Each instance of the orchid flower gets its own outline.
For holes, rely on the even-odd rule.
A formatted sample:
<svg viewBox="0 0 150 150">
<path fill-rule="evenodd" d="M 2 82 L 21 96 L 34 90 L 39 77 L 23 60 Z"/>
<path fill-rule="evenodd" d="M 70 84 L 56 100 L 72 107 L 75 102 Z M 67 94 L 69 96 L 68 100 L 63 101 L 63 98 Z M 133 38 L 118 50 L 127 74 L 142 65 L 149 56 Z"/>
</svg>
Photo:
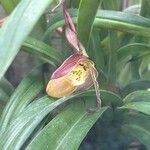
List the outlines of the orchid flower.
<svg viewBox="0 0 150 150">
<path fill-rule="evenodd" d="M 59 68 L 53 73 L 49 82 L 46 88 L 46 91 L 48 95 L 54 97 L 59 98 L 70 95 L 71 94 L 75 92 L 83 91 L 88 89 L 93 85 L 95 86 L 97 101 L 97 108 L 89 108 L 88 111 L 97 111 L 101 106 L 101 102 L 99 90 L 99 85 L 97 81 L 98 73 L 94 66 L 94 64 L 89 58 L 84 47 L 82 45 L 80 41 L 78 40 L 75 27 L 73 23 L 72 19 L 69 14 L 65 5 L 65 1 L 61 0 L 57 6 L 51 11 L 53 11 L 58 7 L 61 5 L 63 6 L 63 11 L 65 22 L 65 34 L 68 41 L 71 46 L 75 49 L 75 53 L 73 54 L 65 60 Z"/>
</svg>

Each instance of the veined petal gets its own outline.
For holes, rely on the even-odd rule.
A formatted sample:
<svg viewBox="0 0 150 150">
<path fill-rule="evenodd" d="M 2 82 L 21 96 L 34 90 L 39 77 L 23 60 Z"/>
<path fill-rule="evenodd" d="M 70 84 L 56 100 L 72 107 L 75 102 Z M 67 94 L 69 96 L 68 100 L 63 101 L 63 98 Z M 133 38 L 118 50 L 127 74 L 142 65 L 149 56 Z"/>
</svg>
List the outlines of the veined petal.
<svg viewBox="0 0 150 150">
<path fill-rule="evenodd" d="M 83 59 L 87 59 L 87 57 L 79 53 L 76 53 L 72 55 L 64 61 L 62 65 L 52 74 L 51 79 L 56 79 L 61 77 L 64 76 L 69 72 L 77 65 L 79 61 Z"/>
<path fill-rule="evenodd" d="M 57 98 L 70 95 L 71 94 L 74 92 L 84 90 L 90 88 L 93 84 L 93 82 L 91 74 L 91 69 L 93 69 L 94 65 L 92 61 L 87 58 L 85 59 L 80 59 L 73 69 L 72 69 L 65 75 L 56 79 L 51 79 L 48 84 L 46 90 L 48 94 L 49 95 L 53 97 L 57 97 Z M 94 72 L 96 77 L 97 77 L 97 72 Z"/>
<path fill-rule="evenodd" d="M 77 87 L 73 85 L 71 81 L 65 76 L 63 77 L 61 77 L 57 79 L 54 79 L 50 80 L 47 86 L 46 90 L 47 94 L 53 97 L 60 98 L 71 94 L 75 91 Z"/>
<path fill-rule="evenodd" d="M 83 91 L 89 89 L 93 85 L 93 79 L 92 79 L 91 72 L 88 72 L 88 75 L 85 81 L 82 85 L 79 86 L 78 87 L 76 91 Z M 92 64 L 90 65 L 90 70 L 93 69 L 94 72 L 95 73 L 96 79 L 98 77 L 98 73 L 97 70 L 95 68 Z M 94 69 L 93 68 L 94 68 Z"/>
</svg>

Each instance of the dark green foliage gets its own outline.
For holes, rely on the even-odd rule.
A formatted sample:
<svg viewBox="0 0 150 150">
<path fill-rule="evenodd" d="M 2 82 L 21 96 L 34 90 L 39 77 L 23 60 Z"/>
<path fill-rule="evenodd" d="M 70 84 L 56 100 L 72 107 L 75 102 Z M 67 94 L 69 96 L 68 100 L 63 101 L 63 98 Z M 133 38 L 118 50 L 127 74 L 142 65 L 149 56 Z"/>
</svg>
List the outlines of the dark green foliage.
<svg viewBox="0 0 150 150">
<path fill-rule="evenodd" d="M 142 0 L 140 5 L 137 7 L 132 7 L 123 12 L 123 0 L 79 0 L 68 0 L 67 6 L 71 7 L 69 10 L 74 22 L 77 26 L 78 36 L 81 41 L 86 48 L 88 54 L 93 61 L 99 73 L 98 81 L 100 86 L 100 90 L 102 102 L 102 107 L 97 113 L 90 113 L 86 112 L 86 107 L 91 107 L 95 106 L 95 91 L 92 89 L 78 93 L 56 100 L 46 95 L 45 90 L 47 80 L 44 77 L 45 73 L 44 69 L 45 67 L 44 62 L 48 63 L 51 68 L 50 72 L 62 63 L 65 55 L 69 57 L 70 51 L 66 50 L 66 39 L 63 32 L 59 37 L 61 41 L 60 49 L 56 50 L 53 44 L 53 36 L 58 27 L 63 27 L 64 21 L 61 8 L 49 18 L 49 11 L 56 4 L 56 0 L 0 0 L 1 5 L 10 16 L 0 29 L 0 119 L 0 150 L 21 150 L 25 149 L 30 150 L 53 150 L 57 149 L 64 150 L 75 150 L 73 149 L 90 150 L 127 150 L 135 144 L 137 149 L 139 147 L 150 149 L 150 53 L 150 0 Z M 20 50 L 22 50 L 40 59 L 38 66 L 22 80 L 18 87 L 15 89 L 4 76 L 8 68 Z M 139 14 L 133 14 L 133 10 Z M 140 13 L 138 7 L 141 6 Z M 49 78 L 50 75 L 45 77 Z"/>
</svg>

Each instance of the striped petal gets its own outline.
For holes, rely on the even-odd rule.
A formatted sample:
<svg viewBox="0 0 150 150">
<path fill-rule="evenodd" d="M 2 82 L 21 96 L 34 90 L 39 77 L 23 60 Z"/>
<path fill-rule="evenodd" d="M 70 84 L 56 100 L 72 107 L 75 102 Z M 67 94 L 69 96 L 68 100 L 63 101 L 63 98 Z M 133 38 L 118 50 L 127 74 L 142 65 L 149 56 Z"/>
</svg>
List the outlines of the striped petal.
<svg viewBox="0 0 150 150">
<path fill-rule="evenodd" d="M 65 75 L 73 69 L 78 63 L 80 61 L 84 59 L 86 59 L 88 58 L 83 55 L 78 53 L 76 53 L 72 55 L 64 61 L 62 65 L 52 74 L 51 79 L 56 79 Z"/>
</svg>

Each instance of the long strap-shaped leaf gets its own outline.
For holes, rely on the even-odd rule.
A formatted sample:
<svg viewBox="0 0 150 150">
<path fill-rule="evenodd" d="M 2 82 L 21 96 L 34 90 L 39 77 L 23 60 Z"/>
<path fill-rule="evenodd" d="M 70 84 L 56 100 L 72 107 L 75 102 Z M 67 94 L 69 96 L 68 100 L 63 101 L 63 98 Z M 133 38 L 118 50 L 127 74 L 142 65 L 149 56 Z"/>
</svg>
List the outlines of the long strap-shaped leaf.
<svg viewBox="0 0 150 150">
<path fill-rule="evenodd" d="M 86 91 L 82 93 L 77 94 L 62 98 L 54 102 L 52 102 L 50 98 L 46 97 L 41 98 L 41 100 L 34 101 L 33 104 L 29 105 L 28 108 L 17 117 L 10 125 L 8 129 L 4 132 L 0 134 L 0 147 L 5 149 L 10 148 L 14 149 L 18 149 L 23 145 L 26 140 L 32 133 L 45 116 L 58 106 L 65 102 L 66 101 L 73 98 L 80 97 L 91 96 L 95 95 L 95 91 L 94 90 L 92 91 Z M 117 105 L 121 104 L 121 99 L 113 94 L 113 93 L 105 91 L 101 91 L 101 95 L 103 100 L 104 100 L 104 104 L 106 101 L 106 105 L 116 105 L 116 103 L 118 103 Z M 85 111 L 85 107 L 83 110 Z"/>
<path fill-rule="evenodd" d="M 108 108 L 109 107 L 104 107 L 100 110 L 97 112 L 93 114 L 90 113 L 90 114 L 85 111 L 83 102 L 81 101 L 79 102 L 75 102 L 70 105 L 61 113 L 54 118 L 39 134 L 31 143 L 27 148 L 27 150 L 37 150 L 44 149 L 61 150 L 65 150 L 69 149 L 70 150 L 77 149 L 85 136 L 90 129 L 99 117 L 101 117 L 103 114 Z M 46 137 L 49 135 L 49 138 Z"/>
<path fill-rule="evenodd" d="M 123 122 L 122 125 L 122 131 L 126 133 L 124 134 L 127 134 L 127 136 L 131 135 L 133 137 L 137 139 L 142 143 L 148 148 L 150 147 L 150 141 L 149 143 L 150 135 L 150 127 L 149 123 L 150 117 L 149 115 L 146 115 L 141 113 L 129 112 L 125 112 L 123 116 L 122 117 Z"/>
<path fill-rule="evenodd" d="M 86 50 L 88 47 L 89 39 L 92 31 L 93 25 L 94 20 L 96 16 L 96 14 L 100 5 L 100 3 L 104 0 L 93 0 L 95 1 L 89 0 L 81 0 L 79 8 L 78 20 L 77 24 L 78 28 L 78 35 L 81 42 L 85 46 Z"/>
<path fill-rule="evenodd" d="M 7 95 L 11 96 L 12 92 L 13 94 L 14 89 L 13 85 L 5 78 L 2 78 L 0 81 L 0 88 L 4 89 L 2 90 L 4 91 L 8 94 Z"/>
<path fill-rule="evenodd" d="M 150 37 L 149 33 L 150 31 L 150 19 L 149 19 L 139 16 L 136 15 L 123 12 L 116 11 L 112 11 L 100 10 L 96 15 L 93 26 L 97 28 L 105 28 L 117 30 L 131 33 L 136 34 L 147 37 Z M 44 36 L 45 39 L 51 32 L 59 27 L 64 25 L 63 16 L 61 12 L 58 12 L 57 14 L 52 17 L 47 30 Z M 75 9 L 71 10 L 69 12 L 74 22 L 77 23 L 77 10 Z"/>
<path fill-rule="evenodd" d="M 130 109 L 140 112 L 144 113 L 148 115 L 150 115 L 150 92 L 148 91 L 136 91 L 134 92 L 133 92 L 126 96 L 124 99 L 125 104 L 123 106 L 119 107 L 119 109 L 123 110 L 125 109 L 129 109 L 130 111 Z"/>
<path fill-rule="evenodd" d="M 23 50 L 24 50 L 30 53 L 31 54 L 37 55 L 40 58 L 51 64 L 55 66 L 61 63 L 62 61 L 60 60 L 62 60 L 60 52 L 59 52 L 53 48 L 43 42 L 40 41 L 34 38 L 30 37 L 28 37 L 23 44 Z"/>
<path fill-rule="evenodd" d="M 9 101 L 6 106 L 4 111 L 2 115 L 1 124 L 1 132 L 4 132 L 13 118 L 19 114 L 19 113 L 23 111 L 23 110 L 37 95 L 43 88 L 43 84 L 41 78 L 41 71 L 40 67 L 38 67 L 30 73 L 20 84 L 12 95 Z"/>
<path fill-rule="evenodd" d="M 53 0 L 22 0 L 9 17 L 2 27 L 0 33 L 0 78 L 4 75 L 6 71 L 18 52 L 23 42 L 27 36 L 29 34 L 36 23 L 46 8 L 52 1 Z"/>
</svg>

